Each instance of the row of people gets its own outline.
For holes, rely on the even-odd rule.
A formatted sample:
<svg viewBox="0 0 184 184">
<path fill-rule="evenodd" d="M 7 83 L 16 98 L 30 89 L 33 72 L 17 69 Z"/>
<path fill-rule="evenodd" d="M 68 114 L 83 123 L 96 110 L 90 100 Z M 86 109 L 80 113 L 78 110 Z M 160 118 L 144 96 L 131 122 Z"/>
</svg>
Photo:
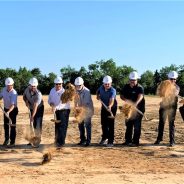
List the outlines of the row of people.
<svg viewBox="0 0 184 184">
<path fill-rule="evenodd" d="M 137 72 L 134 71 L 129 74 L 129 81 L 122 89 L 120 95 L 121 99 L 125 102 L 130 100 L 141 113 L 137 113 L 133 118 L 125 119 L 126 128 L 124 144 L 129 146 L 132 145 L 139 146 L 140 142 L 139 142 L 141 134 L 141 124 L 144 112 L 145 112 L 145 106 L 144 89 L 138 82 L 139 77 Z M 112 85 L 112 78 L 106 75 L 103 79 L 103 83 L 97 90 L 96 97 L 102 103 L 101 112 L 101 121 L 102 135 L 100 143 L 98 144 L 103 145 L 107 143 L 107 146 L 112 147 L 114 142 L 114 126 L 117 109 L 116 90 Z M 62 103 L 61 97 L 65 90 L 63 87 L 63 81 L 61 77 L 57 77 L 54 81 L 54 85 L 49 94 L 48 103 L 51 107 L 53 112 L 56 116 L 56 120 L 60 120 L 60 123 L 55 123 L 55 146 L 61 148 L 65 143 L 70 112 L 70 102 Z M 16 118 L 18 113 L 17 100 L 17 93 L 13 86 L 14 82 L 12 78 L 8 77 L 5 81 L 5 86 L 0 93 L 0 99 L 3 98 L 4 104 L 4 130 L 5 139 L 3 145 L 6 146 L 10 143 L 10 147 L 15 146 L 16 132 L 16 126 L 8 126 L 10 117 L 12 124 L 16 125 Z M 41 92 L 38 89 L 38 80 L 35 78 L 31 78 L 28 85 L 23 94 L 23 99 L 30 113 L 30 123 L 32 121 L 36 136 L 41 139 L 43 115 L 44 115 L 44 106 Z M 78 99 L 75 103 L 75 107 L 84 107 L 91 110 L 90 114 L 78 124 L 80 135 L 80 140 L 79 145 L 89 146 L 91 142 L 91 120 L 94 113 L 94 109 L 90 91 L 84 84 L 84 81 L 81 77 L 77 77 L 74 83 Z M 175 142 L 174 137 L 174 122 L 176 114 L 177 104 L 177 96 L 179 93 L 179 88 L 176 84 L 176 80 L 178 76 L 175 71 L 171 71 L 168 75 L 169 80 L 176 86 L 177 92 L 176 97 L 174 102 L 168 106 L 160 104 L 159 114 L 158 137 L 154 144 L 159 144 L 163 139 L 164 126 L 166 119 L 165 113 L 168 113 L 169 128 L 170 146 L 173 146 Z"/>
</svg>

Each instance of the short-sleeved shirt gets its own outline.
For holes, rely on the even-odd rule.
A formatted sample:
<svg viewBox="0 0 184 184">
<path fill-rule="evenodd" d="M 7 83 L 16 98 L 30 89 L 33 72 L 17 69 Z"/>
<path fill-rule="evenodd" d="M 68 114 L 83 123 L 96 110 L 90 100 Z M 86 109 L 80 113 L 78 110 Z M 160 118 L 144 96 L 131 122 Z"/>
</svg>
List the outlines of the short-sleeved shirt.
<svg viewBox="0 0 184 184">
<path fill-rule="evenodd" d="M 26 103 L 27 100 L 29 104 L 29 107 L 32 111 L 33 109 L 34 104 L 35 102 L 38 106 L 38 108 L 42 106 L 43 104 L 42 96 L 41 92 L 37 89 L 33 92 L 30 90 L 29 85 L 25 90 L 23 94 L 23 99 Z"/>
<path fill-rule="evenodd" d="M 98 94 L 100 95 L 100 98 L 105 105 L 108 106 L 109 106 L 109 103 L 110 99 L 114 98 L 114 103 L 112 107 L 112 108 L 117 107 L 116 93 L 116 89 L 112 87 L 111 87 L 107 90 L 106 91 L 103 85 L 102 85 L 98 88 L 97 93 Z"/>
<path fill-rule="evenodd" d="M 123 95 L 125 99 L 131 100 L 132 102 L 136 102 L 138 98 L 138 97 L 140 94 L 144 95 L 144 88 L 139 84 L 138 84 L 133 87 L 130 86 L 130 84 L 126 84 L 122 89 L 120 93 L 122 94 L 120 95 Z M 144 96 L 143 98 L 139 103 L 137 106 L 137 108 L 143 112 L 145 112 L 145 101 Z"/>
<path fill-rule="evenodd" d="M 10 105 L 15 105 L 13 106 L 17 107 L 17 93 L 15 89 L 13 89 L 10 91 L 7 90 L 7 87 L 4 87 L 0 93 L 0 99 L 4 98 L 3 99 L 4 103 L 4 107 L 7 109 L 8 109 L 12 106 Z"/>
<path fill-rule="evenodd" d="M 48 102 L 49 104 L 53 104 L 55 106 L 56 110 L 66 109 L 70 109 L 70 102 L 64 103 L 63 104 L 61 100 L 61 96 L 64 92 L 65 90 L 66 89 L 62 88 L 59 90 L 57 92 L 55 87 L 53 87 L 50 92 L 49 95 Z"/>
</svg>

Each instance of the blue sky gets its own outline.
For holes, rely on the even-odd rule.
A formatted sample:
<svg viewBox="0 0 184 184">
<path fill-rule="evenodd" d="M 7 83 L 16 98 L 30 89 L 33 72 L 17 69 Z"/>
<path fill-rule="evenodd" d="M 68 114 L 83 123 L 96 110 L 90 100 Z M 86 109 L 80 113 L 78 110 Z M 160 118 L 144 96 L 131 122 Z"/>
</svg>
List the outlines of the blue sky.
<svg viewBox="0 0 184 184">
<path fill-rule="evenodd" d="M 40 68 L 42 73 L 45 74 L 52 72 L 59 74 L 61 68 L 69 65 L 74 68 L 78 69 L 82 66 L 86 67 L 91 64 L 102 59 L 105 60 L 113 58 L 118 66 L 128 65 L 134 68 L 141 74 L 147 70 L 155 71 L 157 69 L 174 64 L 178 66 L 184 64 L 184 6 L 184 2 L 180 1 L 103 1 L 53 1 L 15 1 L 0 1 L 0 62 L 1 68 L 12 68 L 18 70 L 20 66 L 30 69 L 36 67 Z"/>
</svg>

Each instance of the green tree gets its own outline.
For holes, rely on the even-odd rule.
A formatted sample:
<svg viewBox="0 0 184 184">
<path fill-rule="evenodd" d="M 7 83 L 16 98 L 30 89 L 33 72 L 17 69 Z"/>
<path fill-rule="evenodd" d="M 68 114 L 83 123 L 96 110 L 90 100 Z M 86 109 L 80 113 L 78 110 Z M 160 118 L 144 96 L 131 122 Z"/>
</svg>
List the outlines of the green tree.
<svg viewBox="0 0 184 184">
<path fill-rule="evenodd" d="M 141 77 L 140 82 L 144 88 L 145 95 L 146 94 L 154 94 L 154 75 L 152 71 L 148 70 L 142 74 Z"/>
</svg>

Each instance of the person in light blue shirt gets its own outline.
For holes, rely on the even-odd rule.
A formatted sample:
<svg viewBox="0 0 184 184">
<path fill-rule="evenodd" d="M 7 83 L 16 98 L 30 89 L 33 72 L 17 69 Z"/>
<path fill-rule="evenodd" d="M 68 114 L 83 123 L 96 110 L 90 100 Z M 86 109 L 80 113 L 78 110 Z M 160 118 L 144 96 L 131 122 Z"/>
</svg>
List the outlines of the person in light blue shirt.
<svg viewBox="0 0 184 184">
<path fill-rule="evenodd" d="M 113 146 L 114 138 L 114 118 L 112 118 L 110 111 L 111 111 L 114 117 L 115 117 L 117 109 L 116 90 L 116 89 L 112 87 L 112 78 L 109 76 L 105 76 L 103 79 L 103 85 L 100 86 L 97 91 L 97 99 L 100 100 L 101 100 L 101 102 L 105 104 L 105 107 L 102 103 L 101 114 L 101 120 L 102 134 L 102 138 L 99 144 L 102 145 L 104 145 L 108 140 L 107 145 L 108 147 L 112 147 Z"/>
<path fill-rule="evenodd" d="M 6 86 L 4 87 L 0 93 L 0 99 L 3 99 L 4 105 L 4 110 L 6 113 L 6 115 L 4 113 L 4 123 L 5 139 L 3 145 L 3 146 L 7 146 L 9 143 L 10 140 L 10 144 L 9 147 L 13 147 L 15 146 L 16 134 L 16 118 L 18 113 L 17 102 L 17 94 L 16 89 L 15 91 L 13 84 L 14 86 L 14 81 L 11 77 L 7 77 L 9 78 L 6 78 L 5 83 Z M 11 124 L 15 126 L 9 126 L 10 121 L 9 120 L 9 119 L 10 118 L 12 122 L 13 123 Z M 9 116 L 10 117 L 8 118 L 7 116 Z"/>
</svg>

